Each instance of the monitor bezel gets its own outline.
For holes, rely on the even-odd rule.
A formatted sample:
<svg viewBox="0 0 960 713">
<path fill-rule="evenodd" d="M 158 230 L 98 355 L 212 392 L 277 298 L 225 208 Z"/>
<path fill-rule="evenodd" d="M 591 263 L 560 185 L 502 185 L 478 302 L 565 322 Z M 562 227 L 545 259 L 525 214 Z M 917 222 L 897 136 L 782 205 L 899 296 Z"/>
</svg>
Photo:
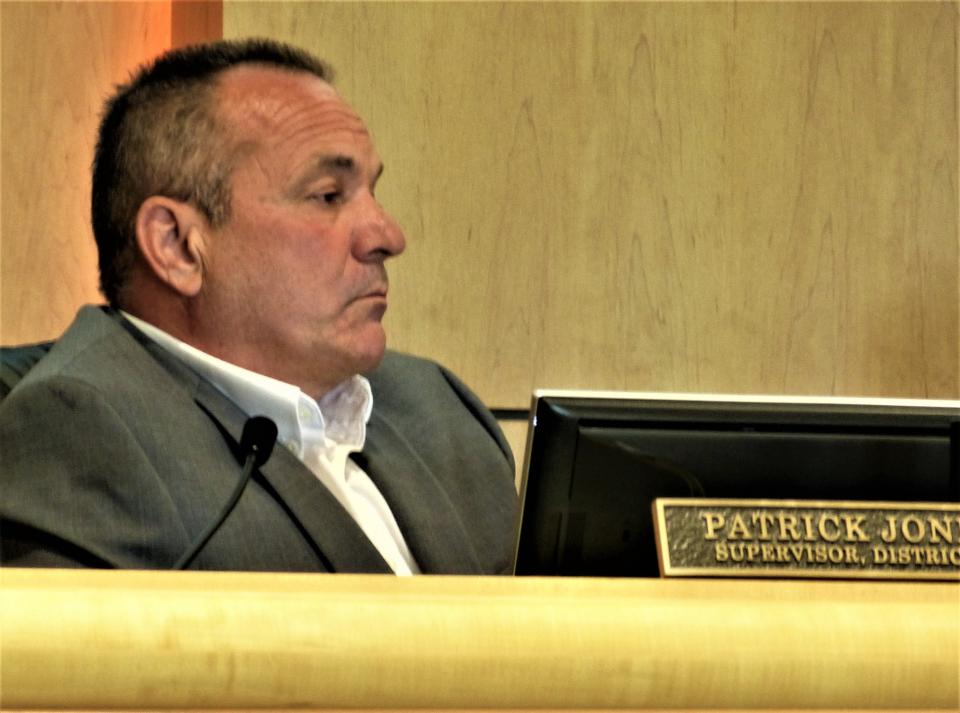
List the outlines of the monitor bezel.
<svg viewBox="0 0 960 713">
<path fill-rule="evenodd" d="M 708 393 L 686 392 L 661 392 L 565 389 L 536 389 L 532 393 L 519 491 L 519 510 L 514 537 L 513 573 L 515 574 L 520 550 L 520 536 L 522 532 L 538 410 L 542 399 L 579 401 L 578 406 L 584 406 L 590 401 L 607 402 L 623 402 L 625 407 L 635 407 L 646 402 L 662 408 L 674 405 L 708 404 L 715 406 L 729 405 L 734 408 L 756 408 L 773 411 L 808 407 L 811 413 L 826 407 L 839 415 L 850 414 L 861 416 L 873 413 L 886 418 L 900 414 L 937 417 L 954 415 L 960 420 L 960 400 L 883 397 Z"/>
</svg>

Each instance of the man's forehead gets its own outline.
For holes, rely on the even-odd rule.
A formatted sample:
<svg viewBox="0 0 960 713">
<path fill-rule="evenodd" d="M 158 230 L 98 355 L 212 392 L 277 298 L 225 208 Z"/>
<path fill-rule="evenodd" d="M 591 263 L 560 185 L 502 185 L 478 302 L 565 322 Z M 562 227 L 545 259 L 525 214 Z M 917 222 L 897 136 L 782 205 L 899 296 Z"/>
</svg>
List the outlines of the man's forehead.
<svg viewBox="0 0 960 713">
<path fill-rule="evenodd" d="M 366 128 L 362 120 L 329 83 L 308 72 L 261 64 L 243 64 L 224 71 L 219 80 L 217 90 L 218 108 L 237 125 L 255 129 L 270 128 L 284 121 L 296 121 L 300 115 L 307 113 L 317 120 L 334 122 L 345 129 L 366 133 Z"/>
</svg>

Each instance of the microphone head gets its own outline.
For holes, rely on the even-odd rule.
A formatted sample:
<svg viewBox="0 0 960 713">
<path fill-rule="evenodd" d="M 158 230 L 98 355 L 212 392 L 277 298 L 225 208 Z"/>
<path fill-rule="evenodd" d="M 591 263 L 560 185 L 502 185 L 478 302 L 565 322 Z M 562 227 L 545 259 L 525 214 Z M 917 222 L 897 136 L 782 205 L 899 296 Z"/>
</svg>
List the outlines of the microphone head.
<svg viewBox="0 0 960 713">
<path fill-rule="evenodd" d="M 240 447 L 245 458 L 253 453 L 255 467 L 261 467 L 269 458 L 277 439 L 278 431 L 276 424 L 269 418 L 264 416 L 253 416 L 245 422 L 240 443 Z"/>
</svg>

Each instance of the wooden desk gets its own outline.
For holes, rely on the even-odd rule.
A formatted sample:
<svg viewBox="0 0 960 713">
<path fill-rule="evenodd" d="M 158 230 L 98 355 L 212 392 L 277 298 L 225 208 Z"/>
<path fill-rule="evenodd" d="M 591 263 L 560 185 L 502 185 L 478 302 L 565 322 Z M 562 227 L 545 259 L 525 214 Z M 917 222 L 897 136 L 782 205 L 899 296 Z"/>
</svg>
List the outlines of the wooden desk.
<svg viewBox="0 0 960 713">
<path fill-rule="evenodd" d="M 0 704 L 4 709 L 120 709 L 513 708 L 959 708 L 960 698 L 960 586 L 947 583 L 861 583 L 837 582 L 466 578 L 34 570 L 3 569 L 0 575 Z"/>
</svg>

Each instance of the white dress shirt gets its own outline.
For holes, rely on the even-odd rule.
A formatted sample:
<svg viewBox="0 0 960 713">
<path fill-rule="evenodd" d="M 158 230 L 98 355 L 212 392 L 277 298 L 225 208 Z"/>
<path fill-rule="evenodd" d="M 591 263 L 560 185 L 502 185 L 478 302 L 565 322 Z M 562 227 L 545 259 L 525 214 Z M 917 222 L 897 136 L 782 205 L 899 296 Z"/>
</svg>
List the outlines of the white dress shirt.
<svg viewBox="0 0 960 713">
<path fill-rule="evenodd" d="M 124 316 L 152 340 L 175 355 L 211 383 L 249 415 L 263 415 L 272 419 L 278 427 L 278 440 L 306 465 L 352 517 L 396 574 L 407 575 L 420 573 L 387 502 L 367 474 L 348 457 L 351 453 L 361 451 L 365 442 L 366 428 L 373 406 L 373 398 L 369 383 L 364 377 L 357 375 L 340 384 L 316 401 L 296 386 L 251 371 L 214 357 L 183 342 L 154 326 L 124 312 Z"/>
</svg>

